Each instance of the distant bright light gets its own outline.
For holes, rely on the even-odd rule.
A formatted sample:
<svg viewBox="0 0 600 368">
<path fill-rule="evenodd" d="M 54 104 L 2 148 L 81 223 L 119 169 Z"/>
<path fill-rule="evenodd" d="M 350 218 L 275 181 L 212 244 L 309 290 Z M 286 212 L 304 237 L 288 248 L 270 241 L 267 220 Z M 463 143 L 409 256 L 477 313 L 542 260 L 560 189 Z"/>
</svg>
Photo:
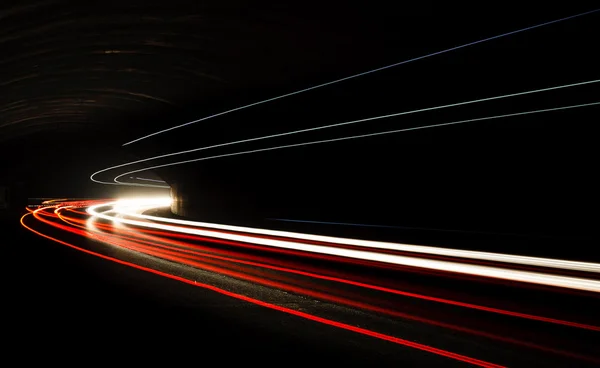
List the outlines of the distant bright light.
<svg viewBox="0 0 600 368">
<path fill-rule="evenodd" d="M 172 198 L 169 196 L 159 196 L 155 197 L 141 197 L 125 198 L 119 199 L 112 204 L 116 207 L 127 207 L 150 206 L 163 207 L 170 206 L 172 202 Z"/>
</svg>

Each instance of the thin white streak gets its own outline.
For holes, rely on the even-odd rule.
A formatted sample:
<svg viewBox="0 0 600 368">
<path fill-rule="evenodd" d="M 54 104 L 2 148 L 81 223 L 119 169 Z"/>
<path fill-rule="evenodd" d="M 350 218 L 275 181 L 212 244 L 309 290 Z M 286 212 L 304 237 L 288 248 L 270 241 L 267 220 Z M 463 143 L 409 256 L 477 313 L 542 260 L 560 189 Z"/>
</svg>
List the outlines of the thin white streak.
<svg viewBox="0 0 600 368">
<path fill-rule="evenodd" d="M 585 107 L 600 105 L 600 101 L 591 103 L 567 106 L 508 114 L 499 115 L 488 117 L 469 119 L 452 122 L 428 125 L 374 133 L 345 137 L 314 141 L 252 150 L 193 159 L 153 166 L 146 168 L 127 172 L 114 178 L 114 182 L 125 185 L 130 185 L 130 183 L 125 183 L 118 181 L 120 177 L 131 174 L 164 167 L 171 166 L 207 160 L 225 157 L 256 153 L 269 151 L 288 148 L 343 141 L 354 139 L 365 138 L 416 130 L 468 123 L 510 117 L 527 115 Z"/>
<path fill-rule="evenodd" d="M 600 79 L 593 80 L 527 91 L 461 102 L 419 109 L 356 120 L 305 129 L 253 138 L 192 149 L 155 156 L 110 167 L 97 171 L 90 176 L 91 180 L 98 183 L 115 185 L 115 183 L 106 182 L 95 180 L 94 176 L 100 173 L 122 167 L 158 159 L 205 150 L 239 144 L 302 133 L 312 131 L 349 125 L 357 123 L 407 115 L 416 113 L 436 110 L 453 107 L 495 100 L 512 97 L 532 94 L 573 87 L 596 83 L 600 82 Z M 140 186 L 146 186 L 143 184 L 129 183 L 125 185 Z M 139 171 L 131 171 L 130 173 L 145 171 L 144 169 Z M 162 186 L 150 186 L 152 187 L 169 188 Z M 214 156 L 214 158 L 219 157 L 226 157 L 224 156 Z"/>
<path fill-rule="evenodd" d="M 121 215 L 135 217 L 153 221 L 182 225 L 216 229 L 230 231 L 313 241 L 370 248 L 399 251 L 473 259 L 497 262 L 573 270 L 587 272 L 600 273 L 600 264 L 595 263 L 514 255 L 487 252 L 463 250 L 398 243 L 384 242 L 316 235 L 311 234 L 253 228 L 184 220 L 145 215 L 142 212 L 158 206 L 154 205 L 147 206 L 121 207 L 115 211 Z"/>
<path fill-rule="evenodd" d="M 166 183 L 165 181 L 161 180 L 151 179 L 145 178 L 135 177 L 136 180 L 147 181 L 161 183 Z"/>
<path fill-rule="evenodd" d="M 179 125 L 158 131 L 125 143 L 122 145 L 125 146 L 137 142 L 150 137 L 212 118 L 258 105 L 288 97 L 337 83 L 391 68 L 430 57 L 446 53 L 464 48 L 489 41 L 511 35 L 548 25 L 594 13 L 600 10 L 600 8 L 590 11 L 528 27 L 479 40 L 458 46 L 439 51 L 418 57 L 406 60 L 382 67 L 363 72 L 339 79 L 314 86 L 293 92 L 264 100 L 242 106 Z"/>
<path fill-rule="evenodd" d="M 107 215 L 96 210 L 100 208 L 117 204 L 117 202 L 90 206 L 87 211 L 90 215 L 109 220 L 142 227 L 229 240 L 261 245 L 278 248 L 295 250 L 378 262 L 450 272 L 515 281 L 596 292 L 600 292 L 600 281 L 589 279 L 526 271 L 506 269 L 502 268 L 420 258 L 386 254 L 369 251 L 348 249 L 280 240 L 270 239 L 248 235 L 232 234 L 215 231 L 161 224 L 144 221 L 125 219 Z"/>
</svg>

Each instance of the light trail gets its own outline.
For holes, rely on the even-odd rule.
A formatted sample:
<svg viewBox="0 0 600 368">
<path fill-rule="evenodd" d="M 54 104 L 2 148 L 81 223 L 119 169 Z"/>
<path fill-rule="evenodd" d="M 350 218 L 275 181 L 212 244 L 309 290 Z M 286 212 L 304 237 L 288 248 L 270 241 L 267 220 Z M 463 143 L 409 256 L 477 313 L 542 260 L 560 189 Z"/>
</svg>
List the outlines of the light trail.
<svg viewBox="0 0 600 368">
<path fill-rule="evenodd" d="M 341 283 L 403 296 L 445 304 L 521 318 L 568 326 L 580 328 L 588 330 L 600 332 L 600 327 L 584 324 L 533 315 L 477 305 L 470 303 L 461 302 L 393 289 L 388 287 L 383 287 L 362 282 L 359 282 L 338 277 L 324 275 L 311 272 L 298 270 L 283 266 L 276 266 L 251 260 L 250 261 L 237 258 L 231 258 L 231 256 L 223 256 L 193 251 L 182 251 L 186 253 L 202 254 L 203 258 L 211 258 L 280 271 L 288 273 L 306 276 L 313 278 Z M 54 212 L 60 219 L 67 223 L 82 229 L 88 229 L 92 227 L 84 220 L 77 220 L 63 215 L 59 212 L 66 209 L 74 213 L 85 214 L 74 210 L 68 206 L 57 208 Z M 188 243 L 173 240 L 169 240 L 169 244 L 176 247 L 166 246 L 161 246 L 171 249 L 175 249 L 181 251 L 181 247 L 187 247 Z M 150 235 L 141 235 L 140 238 L 157 240 L 152 245 L 160 247 L 161 238 Z M 144 230 L 144 233 L 162 235 L 167 233 L 148 230 Z M 108 225 L 100 225 L 105 230 L 110 230 L 113 228 Z"/>
<path fill-rule="evenodd" d="M 423 112 L 432 111 L 453 107 L 461 106 L 513 97 L 533 94 L 597 83 L 599 83 L 600 79 L 592 80 L 526 91 L 496 96 L 425 108 L 390 114 L 355 120 L 339 123 L 304 129 L 241 140 L 186 150 L 165 154 L 155 156 L 109 167 L 95 172 L 90 175 L 90 180 L 102 184 L 116 185 L 121 184 L 135 186 L 145 186 L 159 188 L 169 188 L 165 186 L 148 185 L 136 183 L 106 182 L 94 179 L 94 176 L 104 172 L 123 167 L 159 159 L 164 158 L 211 149 L 262 140 L 319 130 L 326 129 L 354 124 L 362 122 L 384 119 Z M 440 126 L 456 124 L 462 122 L 456 122 L 452 123 L 438 124 L 423 126 L 426 128 L 431 128 Z M 146 170 L 132 171 L 123 175 L 149 170 L 152 168 L 147 168 Z M 380 134 L 387 134 L 404 131 L 403 130 L 385 132 Z M 494 118 L 513 116 L 517 115 L 506 114 Z M 372 135 L 365 135 L 363 136 L 356 136 L 352 138 L 366 137 Z M 422 128 L 410 128 L 407 130 L 424 129 Z M 538 112 L 554 111 L 550 109 Z M 194 161 L 182 161 L 182 163 L 192 162 Z M 462 121 L 463 122 L 469 122 L 474 120 Z"/>
<path fill-rule="evenodd" d="M 294 144 L 284 145 L 266 148 L 243 151 L 200 158 L 173 162 L 165 164 L 157 165 L 127 172 L 116 176 L 113 183 L 109 182 L 102 182 L 92 179 L 94 181 L 99 183 L 116 185 L 147 186 L 143 184 L 128 183 L 117 180 L 124 176 L 159 168 L 178 165 L 207 160 L 249 154 L 271 151 L 275 150 L 299 147 L 320 144 L 338 142 L 379 136 L 417 130 L 435 128 L 454 125 L 505 118 L 557 111 L 596 106 L 600 105 L 600 102 L 589 103 L 552 108 L 529 111 L 478 118 L 468 119 L 445 123 L 427 125 L 381 132 L 357 135 L 346 137 L 327 139 Z M 153 186 L 151 187 L 168 188 L 164 186 Z M 104 170 L 105 171 L 116 167 L 112 167 Z"/>
<path fill-rule="evenodd" d="M 600 332 L 599 327 L 525 314 L 491 308 L 439 298 L 435 298 L 423 295 L 415 294 L 344 279 L 337 277 L 326 276 L 304 271 L 270 265 L 254 261 L 247 261 L 240 259 L 220 256 L 210 253 L 196 253 L 200 248 L 194 247 L 195 250 L 185 250 L 179 247 L 187 248 L 189 244 L 170 239 L 163 245 L 159 245 L 153 241 L 163 242 L 164 238 L 147 235 L 139 235 L 140 238 L 153 240 L 152 245 L 181 251 L 185 253 L 201 254 L 206 257 L 224 260 L 266 268 L 327 280 L 334 281 L 395 294 L 453 305 L 523 318 L 582 328 Z M 118 210 L 116 205 L 111 205 L 105 202 L 106 207 L 112 208 L 102 212 L 105 214 L 115 212 L 119 212 L 121 216 L 128 216 L 130 212 L 138 213 L 143 212 L 158 205 L 165 206 L 168 202 L 168 198 L 153 198 L 146 201 L 142 199 L 134 201 L 128 200 L 119 201 Z M 47 208 L 57 208 L 52 212 L 65 222 L 84 229 L 89 228 L 86 220 L 78 220 L 61 215 L 60 211 L 65 210 L 83 215 L 88 213 L 75 210 L 72 206 L 64 205 L 63 207 L 57 206 L 45 207 Z M 165 236 L 171 233 L 167 232 L 148 230 L 133 230 L 122 227 L 127 238 L 132 239 L 131 235 L 140 232 Z M 102 229 L 114 232 L 113 225 L 99 224 Z M 208 238 L 198 238 L 186 236 L 180 236 L 186 239 L 208 240 Z M 225 230 L 238 232 L 239 227 L 229 227 Z M 286 235 L 291 233 L 266 233 L 270 235 Z M 143 206 L 144 202 L 156 204 Z M 191 225 L 191 221 L 183 221 L 187 225 Z M 128 207 L 130 211 L 123 211 Z M 49 213 L 45 216 L 53 217 Z M 149 216 L 152 220 L 157 218 Z M 243 243 L 231 243 L 241 245 Z M 135 202 L 135 206 L 130 205 Z M 244 230 L 248 228 L 240 228 Z"/>
<path fill-rule="evenodd" d="M 596 363 L 600 362 L 597 358 L 552 341 L 532 341 L 527 325 L 510 325 L 524 331 L 505 334 L 503 319 L 486 326 L 491 320 L 472 320 L 473 315 L 453 310 L 454 307 L 466 308 L 474 312 L 481 311 L 529 321 L 546 323 L 553 328 L 575 328 L 592 333 L 600 332 L 600 326 L 582 321 L 570 321 L 571 318 L 580 319 L 576 314 L 565 319 L 558 316 L 551 317 L 532 314 L 525 307 L 525 313 L 514 310 L 514 304 L 507 309 L 493 306 L 498 300 L 490 300 L 491 305 L 481 305 L 476 295 L 460 293 L 460 298 L 443 296 L 447 291 L 434 288 L 436 296 L 429 294 L 413 282 L 402 282 L 404 273 L 431 275 L 418 269 L 406 269 L 366 263 L 359 258 L 350 258 L 275 247 L 241 239 L 236 240 L 222 239 L 209 235 L 199 235 L 183 232 L 175 232 L 168 227 L 164 230 L 121 221 L 134 216 L 151 225 L 180 222 L 174 219 L 143 215 L 149 209 L 168 206 L 171 200 L 167 197 L 155 197 L 81 202 L 71 201 L 49 202 L 48 206 L 36 209 L 32 214 L 40 223 L 127 251 L 126 253 L 109 250 L 107 256 L 119 255 L 117 259 L 137 264 L 139 253 L 153 258 L 142 257 L 145 266 L 155 270 L 191 280 L 197 278 L 189 271 L 172 271 L 173 265 L 183 265 L 289 293 L 386 316 L 421 323 L 456 332 L 538 351 Z M 361 249 L 358 244 L 346 244 L 345 239 L 304 234 L 181 220 L 181 225 L 188 229 L 203 230 L 215 224 L 223 234 L 248 236 L 268 240 L 295 239 L 320 248 L 336 246 L 344 252 L 349 245 Z M 429 310 L 412 310 L 396 307 L 409 305 L 393 296 L 434 303 Z M 360 265 L 369 269 L 369 273 L 340 271 L 336 265 Z M 387 280 L 370 272 L 378 269 L 400 273 Z M 435 277 L 454 279 L 451 270 L 440 270 Z M 248 290 L 246 297 L 258 296 L 258 301 L 270 303 L 254 291 Z M 310 263 L 311 259 L 335 262 L 324 265 Z M 492 286 L 494 282 L 488 283 L 487 276 L 474 279 Z M 230 285 L 211 285 L 228 292 Z M 163 270 L 159 259 L 169 261 L 169 266 Z M 468 262 L 462 253 L 455 263 Z M 415 258 L 423 259 L 427 253 L 415 253 Z M 342 240 L 336 244 L 328 242 L 329 238 Z M 344 323 L 344 316 L 339 314 L 337 323 Z M 527 284 L 511 283 L 511 287 L 521 287 Z M 362 247 L 374 252 L 387 250 Z M 544 269 L 539 274 L 545 276 L 551 271 Z M 96 216 L 94 212 L 108 216 L 104 218 Z M 77 209 L 82 207 L 88 208 L 85 212 Z M 103 249 L 96 244 L 93 249 Z M 550 289 L 558 293 L 562 289 Z M 286 257 L 293 254 L 294 260 Z M 236 287 L 236 293 L 240 294 L 240 289 Z M 347 326 L 360 323 L 355 321 Z"/>
<path fill-rule="evenodd" d="M 564 288 L 595 292 L 600 292 L 600 281 L 586 278 L 557 275 L 539 272 L 534 272 L 448 261 L 396 255 L 364 250 L 348 249 L 332 246 L 307 244 L 307 243 L 228 233 L 217 231 L 147 222 L 138 220 L 131 220 L 108 215 L 97 211 L 100 207 L 115 206 L 111 212 L 127 214 L 131 212 L 135 215 L 134 207 L 140 206 L 140 202 L 130 203 L 124 201 L 91 206 L 86 210 L 90 215 L 110 221 L 146 228 L 196 235 L 279 248 L 390 264 L 485 277 Z M 541 263 L 545 267 L 552 265 L 557 268 L 570 267 L 580 267 L 585 270 L 598 270 L 599 265 L 586 263 L 525 257 L 478 252 L 464 251 L 457 251 L 450 249 L 434 249 L 426 247 L 393 244 L 393 246 L 362 240 L 324 237 L 308 234 L 289 233 L 262 229 L 231 227 L 227 225 L 209 224 L 242 233 L 249 233 L 266 234 L 274 236 L 286 236 L 283 234 L 291 234 L 299 238 L 315 241 L 322 241 L 334 244 L 342 244 L 383 249 L 392 249 L 404 246 L 406 250 L 414 252 L 418 249 L 431 252 L 435 251 L 452 257 L 460 257 L 466 255 L 482 257 L 499 258 L 496 262 L 517 261 L 522 262 Z M 180 221 L 172 219 L 167 220 L 163 222 Z M 185 226 L 193 223 L 185 221 Z"/>
<path fill-rule="evenodd" d="M 504 263 L 522 264 L 531 266 L 574 270 L 583 272 L 600 273 L 600 264 L 596 263 L 514 255 L 436 247 L 397 243 L 384 242 L 345 238 L 284 231 L 245 227 L 169 218 L 140 214 L 139 213 L 158 206 L 167 206 L 167 204 L 149 205 L 142 206 L 127 204 L 120 202 L 113 207 L 113 211 L 118 214 L 159 222 L 170 223 L 179 225 L 222 230 L 233 232 L 263 235 L 284 238 L 298 239 L 324 243 L 346 245 L 367 248 L 446 256 L 451 257 L 473 259 Z M 96 213 L 96 209 L 103 205 L 91 206 L 89 211 Z"/>
<path fill-rule="evenodd" d="M 147 181 L 161 183 L 166 183 L 165 181 L 161 180 L 152 179 L 136 177 L 134 178 L 132 177 L 130 178 L 142 181 Z"/>
<path fill-rule="evenodd" d="M 600 11 L 600 9 L 595 9 L 590 11 L 550 21 L 494 36 L 457 46 L 417 57 L 392 64 L 356 74 L 289 93 L 235 108 L 182 124 L 155 132 L 122 144 L 124 146 L 170 131 L 213 118 L 244 109 L 296 95 L 334 84 L 388 69 L 412 62 L 443 54 L 500 38 L 553 24 L 591 14 Z"/>
<path fill-rule="evenodd" d="M 400 345 L 431 353 L 451 359 L 471 364 L 482 367 L 493 368 L 501 368 L 503 366 L 430 346 L 363 328 L 321 317 L 311 314 L 253 298 L 247 296 L 193 280 L 180 276 L 171 274 L 106 255 L 83 248 L 77 246 L 71 243 L 52 237 L 40 232 L 25 224 L 24 219 L 30 215 L 34 215 L 46 208 L 41 208 L 31 213 L 27 213 L 21 217 L 20 222 L 23 227 L 36 234 L 74 249 L 103 259 L 109 261 L 168 278 L 191 285 L 209 290 L 240 300 L 253 304 L 299 317 L 316 322 L 350 331 Z"/>
<path fill-rule="evenodd" d="M 457 306 L 475 310 L 482 311 L 520 318 L 573 327 L 600 332 L 600 327 L 552 318 L 494 308 L 468 303 L 399 290 L 388 287 L 384 287 L 363 282 L 359 282 L 339 277 L 325 275 L 303 270 L 298 270 L 284 264 L 280 266 L 276 266 L 254 260 L 248 260 L 237 258 L 232 258 L 231 254 L 224 256 L 198 252 L 199 248 L 193 248 L 196 250 L 182 251 L 186 253 L 201 254 L 204 259 L 209 258 L 222 260 L 279 271 L 292 274 L 306 276 L 317 279 L 330 281 L 388 293 L 413 298 L 449 305 Z M 171 240 L 169 240 L 169 244 L 175 246 L 161 246 L 153 243 L 154 247 L 163 247 L 177 250 L 182 253 L 181 247 L 187 247 L 188 243 Z M 84 229 L 89 228 L 89 224 L 83 225 L 73 224 L 74 219 L 61 215 L 60 210 L 68 208 L 63 206 L 54 212 L 64 221 Z M 161 243 L 161 238 L 143 234 L 142 238 L 147 239 L 156 239 L 157 242 Z M 144 233 L 149 233 L 161 235 L 169 233 L 158 232 L 150 230 L 144 230 Z M 110 230 L 110 226 L 104 225 L 102 228 Z M 87 223 L 81 219 L 80 223 Z"/>
<path fill-rule="evenodd" d="M 58 199 L 46 200 L 42 202 L 42 205 L 53 203 L 66 201 L 69 199 L 64 198 L 62 199 Z"/>
</svg>

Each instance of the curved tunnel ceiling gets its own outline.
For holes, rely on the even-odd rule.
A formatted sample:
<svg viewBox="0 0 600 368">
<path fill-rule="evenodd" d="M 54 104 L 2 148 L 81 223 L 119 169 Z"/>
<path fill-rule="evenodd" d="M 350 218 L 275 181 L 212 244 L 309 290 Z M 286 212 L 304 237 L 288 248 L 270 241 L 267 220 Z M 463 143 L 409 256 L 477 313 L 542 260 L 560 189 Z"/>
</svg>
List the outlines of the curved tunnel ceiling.
<svg viewBox="0 0 600 368">
<path fill-rule="evenodd" d="M 49 140 L 115 147 L 146 134 L 207 115 L 453 46 L 589 10 L 559 8 L 529 9 L 504 7 L 439 5 L 426 2 L 399 5 L 393 2 L 295 1 L 273 2 L 237 1 L 122 1 L 92 2 L 48 0 L 1 2 L 0 15 L 0 150 L 3 154 L 0 160 L 21 163 L 14 151 L 24 144 L 31 146 Z M 275 112 L 269 122 L 262 120 L 265 109 L 255 109 L 233 125 L 220 121 L 201 131 L 182 129 L 172 146 L 157 151 L 153 139 L 130 148 L 138 156 L 148 156 L 173 151 L 178 139 L 191 143 L 220 142 L 230 138 L 247 137 L 250 128 L 253 135 L 272 132 L 268 125 L 282 131 L 304 126 L 291 119 L 283 119 Z M 369 102 L 377 114 L 399 111 L 395 104 L 398 97 L 421 102 L 437 93 L 445 98 L 427 104 L 444 103 L 452 91 L 435 80 L 452 77 L 440 64 L 427 64 L 425 83 L 420 91 L 398 92 L 399 85 L 416 86 L 418 81 L 404 75 L 381 74 L 362 93 L 374 96 Z M 482 52 L 473 57 L 458 53 L 451 58 L 439 59 L 446 65 L 471 70 L 487 47 L 481 47 Z M 359 105 L 360 101 L 338 99 L 335 114 L 329 112 L 332 122 L 356 118 L 351 108 L 346 117 L 343 106 Z M 81 179 L 87 181 L 92 171 L 120 162 L 95 156 L 95 163 L 79 167 Z M 500 42 L 494 45 L 501 51 L 485 60 L 499 66 L 516 61 L 512 54 L 502 52 L 510 47 Z M 52 164 L 43 149 L 25 160 L 30 167 Z M 558 80 L 554 84 L 577 82 L 589 77 L 579 68 L 580 75 Z M 517 54 L 531 48 L 526 41 L 510 44 Z M 382 82 L 394 86 L 391 93 L 374 91 Z M 320 107 L 304 106 L 301 97 L 293 100 L 303 110 L 319 111 Z M 500 82 L 507 78 L 495 71 L 484 77 Z M 540 70 L 539 83 L 532 83 L 526 87 L 548 86 Z M 542 49 L 550 50 L 555 39 L 546 37 Z M 512 92 L 522 87 L 505 86 L 500 92 Z M 533 71 L 540 68 L 533 62 L 525 66 Z M 570 34 L 555 26 L 556 35 Z M 279 104 L 274 109 L 286 110 L 289 105 Z M 317 94 L 314 99 L 326 100 L 329 96 Z M 244 124 L 247 131 L 231 129 Z M 334 92 L 343 96 L 345 86 Z M 572 41 L 566 37 L 559 40 L 564 44 Z M 296 119 L 308 116 L 298 112 Z M 487 95 L 494 95 L 497 91 L 486 91 Z"/>
<path fill-rule="evenodd" d="M 187 111 L 184 118 L 200 115 L 203 107 L 214 105 L 226 107 L 344 76 L 396 61 L 400 58 L 489 34 L 489 30 L 507 30 L 503 19 L 492 20 L 490 14 L 511 14 L 512 19 L 527 24 L 567 13 L 564 9 L 555 9 L 544 15 L 498 7 L 461 8 L 446 6 L 434 6 L 427 2 L 409 5 L 381 3 L 364 3 L 300 1 L 287 2 L 201 1 L 124 1 L 92 2 L 49 0 L 3 2 L 0 11 L 0 143 L 37 133 L 65 134 L 70 132 L 124 141 L 173 124 L 165 123 L 164 118 Z M 458 30 L 457 25 L 473 24 L 473 29 Z M 479 17 L 468 16 L 467 9 L 479 13 Z"/>
<path fill-rule="evenodd" d="M 382 34 L 384 29 L 376 30 L 365 11 L 335 1 L 325 7 L 315 2 L 267 3 L 211 0 L 207 1 L 125 1 L 119 2 L 17 1 L 12 8 L 4 2 L 0 15 L 0 45 L 2 52 L 0 63 L 0 142 L 39 132 L 61 133 L 86 132 L 108 136 L 117 132 L 121 139 L 147 129 L 157 115 L 168 116 L 188 107 L 237 95 L 245 89 L 272 89 L 297 84 L 307 78 L 317 79 L 328 72 L 343 73 L 349 64 L 354 68 L 360 67 L 360 56 L 378 48 L 374 34 Z M 424 10 L 406 8 L 406 12 L 398 16 L 421 16 Z M 359 58 L 349 63 L 343 61 L 350 57 Z M 366 33 L 360 22 L 369 27 Z"/>
</svg>

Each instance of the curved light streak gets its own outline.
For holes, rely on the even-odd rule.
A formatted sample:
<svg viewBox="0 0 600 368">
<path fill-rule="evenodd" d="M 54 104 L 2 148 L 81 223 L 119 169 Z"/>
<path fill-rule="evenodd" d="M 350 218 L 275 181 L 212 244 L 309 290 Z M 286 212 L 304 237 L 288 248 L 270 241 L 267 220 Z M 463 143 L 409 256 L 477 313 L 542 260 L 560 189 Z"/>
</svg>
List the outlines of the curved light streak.
<svg viewBox="0 0 600 368">
<path fill-rule="evenodd" d="M 147 181 L 161 183 L 167 183 L 163 180 L 160 180 L 144 178 L 136 177 L 134 179 L 142 181 Z"/>
<path fill-rule="evenodd" d="M 491 368 L 502 368 L 503 366 L 427 345 L 381 333 L 364 328 L 351 325 L 304 312 L 275 304 L 230 291 L 208 284 L 148 267 L 109 256 L 80 247 L 73 244 L 50 236 L 36 230 L 25 224 L 24 219 L 33 213 L 27 213 L 21 217 L 20 222 L 23 227 L 32 232 L 38 235 L 71 248 L 102 259 L 174 280 L 211 291 L 246 302 L 309 320 L 382 340 L 434 354 L 459 361 L 482 367 Z M 45 208 L 34 211 L 36 213 Z"/>
<path fill-rule="evenodd" d="M 334 286 L 315 289 L 314 281 L 318 279 L 414 298 L 520 318 L 595 331 L 600 331 L 599 326 L 507 310 L 456 300 L 441 298 L 397 289 L 395 283 L 387 283 L 382 280 L 355 278 L 349 274 L 330 272 L 324 269 L 299 267 L 297 262 L 280 262 L 270 257 L 267 247 L 225 240 L 133 227 L 120 223 L 109 223 L 96 218 L 98 229 L 90 229 L 85 218 L 92 219 L 87 212 L 80 211 L 76 208 L 92 206 L 94 201 L 80 202 L 69 202 L 43 208 L 32 215 L 41 223 L 115 247 L 203 270 L 319 300 L 397 318 L 405 319 L 504 343 L 514 344 L 522 348 L 532 349 L 598 364 L 599 360 L 591 356 L 572 351 L 559 342 L 554 346 L 532 343 L 526 337 L 514 338 L 484 330 L 475 322 L 472 327 L 461 323 L 449 323 L 444 320 L 453 319 L 446 314 L 443 320 L 424 317 L 420 314 L 405 313 L 377 304 L 381 302 L 386 303 L 387 298 L 372 300 L 362 297 L 362 293 L 348 294 Z M 150 201 L 135 199 L 119 200 L 119 209 L 142 213 L 153 205 L 145 205 L 145 201 L 156 206 L 168 205 L 170 199 L 166 197 L 154 198 Z M 279 249 L 272 249 L 273 254 L 295 254 L 300 257 L 336 260 L 343 263 L 369 265 L 362 261 Z M 242 249 L 254 249 L 268 252 L 260 256 L 248 256 Z M 265 278 L 265 271 L 271 273 L 270 269 L 282 275 Z M 229 250 L 219 249 L 221 244 L 238 248 Z M 285 274 L 292 274 L 300 277 L 292 280 Z M 427 271 L 415 269 L 413 272 L 429 274 Z M 116 211 L 109 207 L 105 214 Z M 115 200 L 101 200 L 105 204 Z M 68 216 L 66 212 L 73 213 L 76 217 Z"/>
<path fill-rule="evenodd" d="M 166 199 L 156 204 L 145 203 L 141 205 L 135 204 L 115 204 L 112 210 L 117 214 L 145 219 L 151 221 L 222 230 L 244 233 L 296 239 L 327 243 L 376 249 L 400 251 L 452 257 L 482 260 L 496 262 L 517 264 L 579 271 L 584 272 L 600 273 L 600 264 L 596 263 L 514 255 L 436 247 L 375 241 L 327 236 L 292 232 L 211 223 L 160 217 L 141 213 L 153 208 L 169 206 Z M 93 210 L 100 207 L 103 205 L 96 205 Z"/>
<path fill-rule="evenodd" d="M 271 239 L 257 236 L 226 233 L 217 231 L 162 224 L 116 217 L 98 211 L 99 208 L 120 204 L 116 202 L 110 203 L 91 206 L 86 210 L 90 215 L 107 220 L 142 227 L 229 240 L 283 249 L 293 250 L 383 263 L 470 275 L 528 283 L 593 292 L 600 292 L 600 281 L 591 279 L 534 272 L 471 264 L 389 254 L 363 250 L 347 249 L 333 246 L 317 245 L 285 240 Z M 128 206 L 121 204 L 117 212 Z"/>
<path fill-rule="evenodd" d="M 153 136 L 209 119 L 251 107 L 292 96 L 344 81 L 370 74 L 412 62 L 457 50 L 482 43 L 545 26 L 572 19 L 600 11 L 600 9 L 596 9 L 590 11 L 558 19 L 494 36 L 428 54 L 399 62 L 367 71 L 303 89 L 275 97 L 242 106 L 179 125 L 161 130 L 141 137 L 125 143 L 122 145 L 124 146 L 146 139 Z"/>
<path fill-rule="evenodd" d="M 304 276 L 315 279 L 329 281 L 392 294 L 449 305 L 520 318 L 600 332 L 600 327 L 592 325 L 536 315 L 518 312 L 465 302 L 416 293 L 354 280 L 347 278 L 327 275 L 320 272 L 314 272 L 290 268 L 285 265 L 275 265 L 265 263 L 261 260 L 252 259 L 248 260 L 229 255 L 207 254 L 202 252 L 202 257 L 218 260 L 229 261 L 236 264 L 254 266 L 266 269 L 279 271 L 289 274 Z M 76 220 L 61 213 L 62 208 L 55 213 L 64 222 L 81 229 L 89 229 L 85 220 Z M 159 231 L 148 230 L 136 231 L 142 239 L 160 240 L 162 238 L 149 235 L 142 235 L 139 233 L 155 233 L 166 234 Z M 186 246 L 188 243 L 171 240 L 164 248 L 179 250 L 178 246 Z M 102 229 L 110 231 L 115 228 L 105 224 Z M 121 224 L 123 231 L 131 233 L 131 229 Z M 86 214 L 71 209 L 66 210 L 73 213 Z M 469 331 L 480 336 L 481 332 Z M 187 254 L 195 254 L 191 251 L 183 251 Z M 429 319 L 428 323 L 437 324 Z M 445 326 L 449 328 L 457 328 L 449 325 Z M 406 314 L 403 318 L 411 318 Z M 102 231 L 96 228 L 95 232 Z M 390 313 L 389 310 L 383 313 Z M 158 243 L 154 242 L 153 246 Z"/>
<path fill-rule="evenodd" d="M 574 83 L 508 94 L 467 101 L 424 108 L 396 113 L 354 120 L 333 124 L 281 133 L 230 142 L 192 149 L 165 154 L 155 156 L 126 163 L 113 166 L 100 170 L 91 174 L 90 179 L 97 183 L 115 185 L 115 183 L 101 181 L 94 179 L 94 176 L 104 172 L 118 168 L 163 158 L 205 150 L 239 144 L 285 136 L 319 130 L 349 125 L 364 122 L 424 112 L 484 102 L 513 97 L 527 95 L 561 89 L 591 84 L 600 82 L 600 79 Z M 133 186 L 144 186 L 162 188 L 169 188 L 165 186 L 148 185 L 136 183 L 127 183 Z M 133 171 L 129 173 L 145 171 Z M 433 125 L 432 127 L 439 125 Z"/>
<path fill-rule="evenodd" d="M 565 110 L 577 108 L 588 107 L 600 105 L 600 102 L 594 102 L 583 104 L 573 105 L 554 108 L 544 109 L 515 113 L 498 115 L 487 117 L 468 119 L 445 123 L 427 125 L 388 131 L 358 135 L 353 136 L 320 140 L 294 144 L 284 145 L 266 148 L 250 150 L 186 160 L 152 166 L 146 168 L 130 171 L 114 177 L 114 183 L 108 182 L 102 182 L 92 179 L 96 182 L 115 185 L 147 186 L 143 184 L 129 183 L 118 181 L 118 179 L 124 176 L 149 170 L 165 167 L 207 160 L 219 158 L 270 151 L 281 149 L 305 146 L 343 141 L 355 139 L 365 138 L 416 130 L 440 127 L 502 118 L 528 115 L 540 113 Z M 152 186 L 154 187 L 169 188 L 162 186 Z"/>
<path fill-rule="evenodd" d="M 500 314 L 514 317 L 546 322 L 554 324 L 579 328 L 594 331 L 600 331 L 600 327 L 592 325 L 518 312 L 465 302 L 416 293 L 354 280 L 336 276 L 327 275 L 319 272 L 315 273 L 310 270 L 290 268 L 285 264 L 274 265 L 255 258 L 247 259 L 239 258 L 239 255 L 223 254 L 225 255 L 201 253 L 203 257 L 233 262 L 233 263 L 260 267 L 265 269 L 281 271 L 288 274 L 301 275 L 316 279 L 329 281 L 398 295 L 476 310 Z M 60 207 L 54 213 L 64 222 L 82 230 L 90 230 L 94 232 L 111 231 L 115 230 L 115 225 L 100 224 L 101 230 L 95 226 L 89 227 L 89 219 L 95 219 L 95 216 L 88 216 L 88 220 L 79 220 L 62 214 L 63 210 L 80 215 L 89 215 L 85 212 L 78 211 L 72 208 Z M 151 245 L 157 245 L 163 238 L 151 234 L 171 234 L 160 231 L 136 229 L 137 239 L 147 239 L 152 241 Z M 178 241 L 171 238 L 165 248 L 181 250 L 177 247 L 188 247 L 189 243 Z M 115 224 L 128 235 L 132 234 L 132 229 L 123 224 Z M 142 206 L 134 208 L 134 212 L 140 214 L 146 210 Z M 194 250 L 183 250 L 187 254 L 195 254 Z M 184 237 L 189 239 L 188 235 Z"/>
</svg>

